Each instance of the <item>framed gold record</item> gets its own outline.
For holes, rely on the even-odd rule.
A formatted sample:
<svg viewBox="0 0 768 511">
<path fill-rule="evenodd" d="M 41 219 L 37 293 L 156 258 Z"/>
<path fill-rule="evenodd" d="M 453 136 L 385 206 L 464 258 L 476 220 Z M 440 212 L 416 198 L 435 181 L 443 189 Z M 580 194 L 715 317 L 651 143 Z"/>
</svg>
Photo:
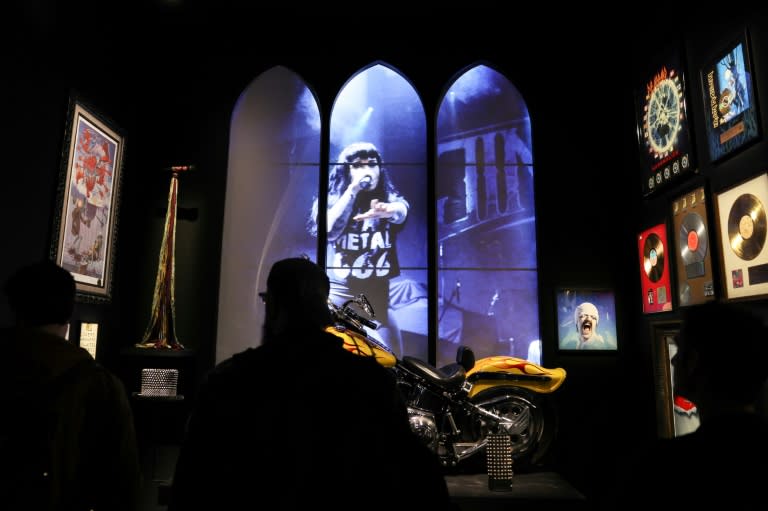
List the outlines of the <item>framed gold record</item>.
<svg viewBox="0 0 768 511">
<path fill-rule="evenodd" d="M 707 192 L 704 186 L 700 186 L 674 199 L 671 204 L 673 226 L 674 256 L 669 257 L 675 261 L 676 269 L 678 305 L 683 306 L 695 305 L 714 299 L 716 295 L 712 265 L 712 245 L 715 237 L 711 235 L 708 219 Z"/>
<path fill-rule="evenodd" d="M 766 246 L 768 235 L 768 215 L 766 211 L 768 204 L 768 174 L 764 173 L 717 194 L 716 199 L 717 218 L 721 244 L 720 251 L 724 297 L 729 299 L 744 298 L 768 294 L 768 250 Z"/>
</svg>

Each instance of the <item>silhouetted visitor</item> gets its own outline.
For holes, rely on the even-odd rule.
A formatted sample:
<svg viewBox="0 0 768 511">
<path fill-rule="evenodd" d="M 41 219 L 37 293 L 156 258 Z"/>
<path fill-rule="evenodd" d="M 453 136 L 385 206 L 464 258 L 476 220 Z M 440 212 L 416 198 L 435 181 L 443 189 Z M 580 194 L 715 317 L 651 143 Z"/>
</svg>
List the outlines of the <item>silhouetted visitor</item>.
<svg viewBox="0 0 768 511">
<path fill-rule="evenodd" d="M 199 393 L 178 460 L 172 490 L 171 511 L 206 509 L 254 509 L 269 502 L 278 509 L 330 509 L 403 508 L 443 509 L 451 504 L 436 456 L 410 430 L 406 409 L 391 374 L 372 359 L 343 350 L 341 339 L 323 330 L 332 323 L 328 307 L 329 279 L 318 265 L 302 257 L 276 261 L 269 273 L 266 292 L 261 294 L 266 308 L 261 347 L 250 348 L 219 364 L 207 377 Z"/>
<path fill-rule="evenodd" d="M 132 414 L 123 385 L 113 374 L 95 362 L 87 351 L 68 342 L 66 338 L 74 306 L 75 282 L 70 273 L 51 262 L 45 261 L 21 268 L 7 281 L 4 290 L 15 318 L 15 327 L 3 330 L 0 336 L 3 367 L 0 373 L 0 408 L 3 417 L 0 424 L 0 508 L 12 510 L 133 511 L 137 509 L 140 481 L 140 474 Z"/>
</svg>

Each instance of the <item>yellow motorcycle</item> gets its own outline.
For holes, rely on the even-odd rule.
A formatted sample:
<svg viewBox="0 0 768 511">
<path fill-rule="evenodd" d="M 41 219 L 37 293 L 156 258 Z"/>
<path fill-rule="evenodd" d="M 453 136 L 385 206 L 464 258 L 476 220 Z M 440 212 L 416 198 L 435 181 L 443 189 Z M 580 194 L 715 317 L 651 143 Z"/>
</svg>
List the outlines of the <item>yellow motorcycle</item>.
<svg viewBox="0 0 768 511">
<path fill-rule="evenodd" d="M 407 406 L 411 428 L 438 456 L 445 467 L 482 466 L 487 436 L 493 432 L 510 435 L 515 471 L 525 471 L 541 463 L 556 434 L 557 416 L 553 403 L 546 397 L 561 386 L 566 376 L 563 368 L 548 369 L 523 359 L 507 356 L 491 356 L 476 361 L 472 350 L 463 346 L 458 348 L 456 362 L 439 368 L 415 357 L 396 358 L 392 351 L 367 334 L 365 327 L 376 329 L 373 310 L 366 297 L 361 294 L 339 306 L 328 302 L 336 324 L 327 330 L 343 339 L 345 349 L 362 356 L 375 357 L 378 363 L 392 370 Z"/>
</svg>

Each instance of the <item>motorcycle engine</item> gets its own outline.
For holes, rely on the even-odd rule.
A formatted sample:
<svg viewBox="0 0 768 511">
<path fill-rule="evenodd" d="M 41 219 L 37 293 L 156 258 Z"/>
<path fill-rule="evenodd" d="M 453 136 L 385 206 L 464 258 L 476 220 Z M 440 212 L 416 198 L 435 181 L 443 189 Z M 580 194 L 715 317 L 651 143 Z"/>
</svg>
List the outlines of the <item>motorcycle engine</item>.
<svg viewBox="0 0 768 511">
<path fill-rule="evenodd" d="M 397 372 L 397 384 L 407 406 L 410 427 L 415 434 L 431 449 L 436 452 L 438 448 L 439 438 L 440 437 L 435 412 L 442 409 L 443 399 L 439 394 L 431 390 L 410 371 Z"/>
<path fill-rule="evenodd" d="M 409 423 L 412 430 L 431 450 L 436 451 L 438 443 L 438 432 L 434 414 L 428 411 L 412 407 L 408 407 Z"/>
</svg>

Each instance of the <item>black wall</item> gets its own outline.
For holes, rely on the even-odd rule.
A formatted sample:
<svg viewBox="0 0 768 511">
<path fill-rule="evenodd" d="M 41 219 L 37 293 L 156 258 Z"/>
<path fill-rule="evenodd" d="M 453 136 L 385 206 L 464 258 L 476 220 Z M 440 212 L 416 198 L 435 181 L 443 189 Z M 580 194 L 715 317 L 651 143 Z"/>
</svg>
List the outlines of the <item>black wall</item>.
<svg viewBox="0 0 768 511">
<path fill-rule="evenodd" d="M 458 72 L 481 60 L 508 76 L 525 97 L 532 120 L 539 238 L 540 306 L 545 365 L 566 367 L 569 377 L 556 395 L 562 411 L 561 436 L 552 460 L 556 468 L 587 494 L 597 499 L 609 490 L 626 446 L 654 436 L 656 424 L 650 349 L 650 321 L 677 318 L 677 312 L 642 317 L 636 243 L 638 231 L 663 219 L 676 188 L 649 199 L 642 199 L 632 92 L 651 56 L 668 41 L 684 41 L 692 76 L 719 39 L 743 23 L 750 25 L 759 97 L 768 82 L 768 23 L 762 14 L 699 26 L 682 22 L 672 31 L 629 21 L 616 27 L 586 20 L 573 24 L 574 13 L 526 18 L 474 11 L 442 17 L 380 13 L 325 16 L 286 10 L 205 9 L 194 4 L 143 3 L 119 12 L 79 4 L 75 8 L 49 3 L 20 6 L 3 50 L 8 58 L 7 128 L 2 154 L 11 156 L 5 169 L 0 210 L 8 228 L 0 255 L 0 279 L 4 280 L 16 267 L 49 253 L 68 97 L 74 90 L 124 130 L 127 139 L 112 303 L 77 305 L 75 321 L 97 320 L 101 325 L 99 360 L 118 370 L 122 349 L 140 341 L 149 316 L 170 176 L 161 169 L 171 164 L 194 163 L 199 169 L 180 178 L 179 207 L 191 215 L 178 223 L 176 255 L 177 324 L 180 341 L 195 349 L 199 375 L 213 364 L 229 121 L 237 96 L 253 78 L 275 65 L 285 65 L 302 76 L 318 95 L 322 112 L 328 115 L 337 91 L 360 68 L 380 59 L 400 70 L 421 94 L 428 118 L 433 118 L 443 90 Z M 618 294 L 619 354 L 562 357 L 556 350 L 553 289 L 562 284 L 614 287 Z M 691 107 L 701 171 L 681 188 L 706 180 L 715 190 L 765 169 L 768 146 L 763 140 L 717 166 L 707 163 L 699 86 L 691 79 Z M 4 303 L 0 309 L 0 324 L 11 320 Z M 764 127 L 768 110 L 760 112 Z"/>
</svg>

